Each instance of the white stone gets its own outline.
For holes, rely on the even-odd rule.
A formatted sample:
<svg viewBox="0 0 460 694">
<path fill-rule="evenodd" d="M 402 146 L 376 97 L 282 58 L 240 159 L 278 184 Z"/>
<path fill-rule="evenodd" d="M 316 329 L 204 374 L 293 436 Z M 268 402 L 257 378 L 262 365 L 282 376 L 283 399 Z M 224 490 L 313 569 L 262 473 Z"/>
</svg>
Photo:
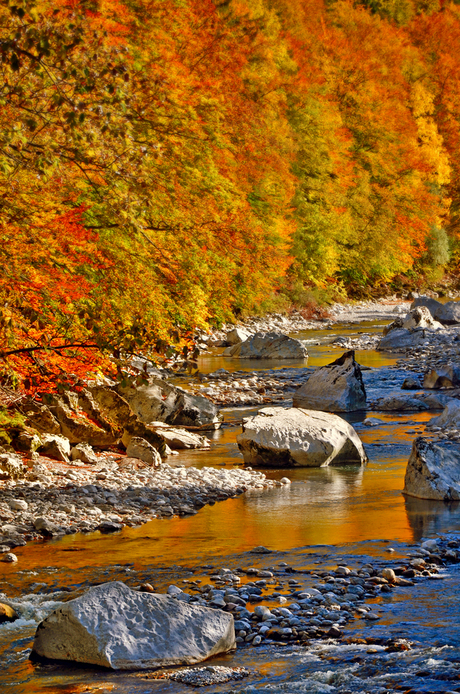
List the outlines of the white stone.
<svg viewBox="0 0 460 694">
<path fill-rule="evenodd" d="M 41 443 L 37 450 L 41 455 L 65 462 L 69 462 L 70 451 L 71 449 L 69 440 L 66 437 L 54 434 L 46 434 L 41 436 Z"/>
<path fill-rule="evenodd" d="M 329 364 L 314 371 L 306 383 L 301 386 L 294 395 L 293 400 L 294 407 L 331 412 L 341 412 L 356 411 L 366 409 L 366 393 L 360 368 L 354 358 L 354 352 L 350 351 L 343 354 L 340 358 Z"/>
<path fill-rule="evenodd" d="M 406 469 L 404 489 L 405 494 L 419 498 L 449 501 L 460 499 L 460 445 L 449 442 L 435 442 L 419 437 L 413 443 L 411 454 Z"/>
<path fill-rule="evenodd" d="M 161 457 L 159 453 L 150 443 L 139 437 L 132 437 L 126 450 L 126 453 L 128 457 L 136 458 L 143 461 L 152 466 L 159 465 L 161 464 Z"/>
<path fill-rule="evenodd" d="M 226 337 L 226 342 L 230 345 L 240 344 L 245 341 L 250 337 L 250 333 L 248 331 L 238 327 L 235 328 L 227 332 Z"/>
<path fill-rule="evenodd" d="M 424 541 L 421 546 L 421 548 L 428 551 L 429 552 L 435 552 L 439 551 L 439 546 L 438 548 L 437 540 L 431 539 Z"/>
<path fill-rule="evenodd" d="M 238 446 L 243 455 L 245 463 L 253 465 L 275 467 L 322 467 L 332 464 L 364 464 L 368 461 L 361 442 L 352 426 L 342 418 L 333 414 L 297 408 L 286 409 L 279 407 L 262 408 L 257 415 L 243 420 L 243 432 L 237 436 Z"/>
<path fill-rule="evenodd" d="M 144 669 L 196 663 L 221 653 L 225 653 L 236 648 L 233 616 L 220 610 L 188 604 L 168 596 L 134 591 L 120 582 L 112 582 L 91 588 L 81 597 L 66 603 L 40 623 L 36 632 L 33 651 L 41 657 L 93 664 L 118 670 L 133 669 Z"/>
<path fill-rule="evenodd" d="M 28 503 L 25 500 L 21 499 L 13 499 L 9 501 L 9 505 L 12 510 L 27 511 L 28 507 Z"/>
</svg>

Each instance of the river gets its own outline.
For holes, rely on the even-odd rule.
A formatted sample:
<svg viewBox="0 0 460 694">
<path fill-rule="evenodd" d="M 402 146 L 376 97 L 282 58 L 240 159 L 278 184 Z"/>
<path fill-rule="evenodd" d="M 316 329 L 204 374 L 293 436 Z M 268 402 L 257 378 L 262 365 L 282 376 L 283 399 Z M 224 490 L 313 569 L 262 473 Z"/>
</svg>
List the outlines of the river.
<svg viewBox="0 0 460 694">
<path fill-rule="evenodd" d="M 433 413 L 366 413 L 382 420 L 380 425 L 366 428 L 363 415 L 348 416 L 362 439 L 369 457 L 369 466 L 288 470 L 292 485 L 257 491 L 204 508 L 196 516 L 152 521 L 138 528 L 126 528 L 118 535 L 68 535 L 59 540 L 36 543 L 17 549 L 18 564 L 0 564 L 0 591 L 14 600 L 22 619 L 0 626 L 0 692 L 12 694 L 111 692 L 115 694 L 184 693 L 191 687 L 169 681 L 147 680 L 138 673 L 116 673 L 88 667 L 34 664 L 28 659 L 37 622 L 58 605 L 68 591 L 110 580 L 122 580 L 133 586 L 148 580 L 161 592 L 171 583 L 181 584 L 189 578 L 206 580 L 216 567 L 275 567 L 284 561 L 294 568 L 300 584 L 307 586 L 310 572 L 316 568 L 333 568 L 341 561 L 357 567 L 369 561 L 387 561 L 392 548 L 391 560 L 407 556 L 421 539 L 440 536 L 459 539 L 460 531 L 460 506 L 405 498 L 401 492 L 411 442 Z M 375 598 L 382 617 L 372 624 L 359 619 L 345 627 L 345 637 L 403 637 L 413 642 L 410 650 L 390 653 L 380 645 L 316 641 L 307 646 L 265 646 L 244 648 L 212 663 L 247 667 L 251 674 L 244 681 L 206 687 L 207 692 L 294 692 L 373 692 L 460 692 L 460 572 L 457 564 L 441 570 L 440 579 L 423 581 L 406 590 L 397 590 Z M 255 411 L 247 408 L 224 410 L 224 427 L 211 435 L 211 450 L 181 452 L 179 462 L 186 465 L 231 467 L 243 464 L 235 442 L 241 418 Z M 357 353 L 357 361 L 370 369 L 364 372 L 367 392 L 377 394 L 401 380 L 402 373 L 391 367 L 396 359 L 371 350 Z M 316 367 L 332 361 L 340 352 L 328 345 L 335 333 L 321 329 L 299 335 L 311 343 L 308 366 Z M 204 357 L 199 366 L 204 373 L 220 368 L 252 371 L 273 368 L 273 364 Z M 341 336 L 381 330 L 383 324 L 347 326 L 340 330 Z M 269 555 L 253 555 L 249 550 L 261 544 L 274 551 Z M 286 470 L 266 472 L 272 478 L 286 476 Z M 280 368 L 305 365 L 283 363 Z"/>
</svg>

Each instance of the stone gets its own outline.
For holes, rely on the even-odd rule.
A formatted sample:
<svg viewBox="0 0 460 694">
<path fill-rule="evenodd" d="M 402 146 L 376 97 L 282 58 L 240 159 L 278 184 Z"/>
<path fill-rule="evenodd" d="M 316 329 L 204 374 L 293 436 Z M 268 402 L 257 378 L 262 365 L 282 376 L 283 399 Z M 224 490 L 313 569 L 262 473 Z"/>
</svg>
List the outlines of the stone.
<svg viewBox="0 0 460 694">
<path fill-rule="evenodd" d="M 50 434 L 59 434 L 61 431 L 60 425 L 58 421 L 47 405 L 39 405 L 33 401 L 28 404 L 27 419 L 26 423 L 41 433 Z"/>
<path fill-rule="evenodd" d="M 393 569 L 389 568 L 384 568 L 381 572 L 381 576 L 389 582 L 387 583 L 394 584 L 396 581 L 396 575 Z"/>
<path fill-rule="evenodd" d="M 248 331 L 238 327 L 235 328 L 227 332 L 225 340 L 228 345 L 234 345 L 239 344 L 245 341 L 250 337 L 250 333 Z"/>
<path fill-rule="evenodd" d="M 28 507 L 28 503 L 25 500 L 21 499 L 11 499 L 8 504 L 12 510 L 27 511 Z"/>
<path fill-rule="evenodd" d="M 246 464 L 265 467 L 322 467 L 332 464 L 364 464 L 368 461 L 361 442 L 352 426 L 342 418 L 333 414 L 298 408 L 285 409 L 280 407 L 269 407 L 260 410 L 257 415 L 243 419 L 243 432 L 237 436 L 237 443 Z"/>
<path fill-rule="evenodd" d="M 444 304 L 429 297 L 425 296 L 420 296 L 413 301 L 411 305 L 411 310 L 417 307 L 424 306 L 428 308 L 431 314 L 436 320 L 445 325 L 451 325 L 460 323 L 460 302 L 451 301 Z"/>
<path fill-rule="evenodd" d="M 249 337 L 246 341 L 233 346 L 224 351 L 224 355 L 229 356 L 237 357 L 241 359 L 280 359 L 303 360 L 308 358 L 308 352 L 306 346 L 299 340 L 287 336 L 282 333 L 270 332 L 266 333 L 260 332 Z"/>
<path fill-rule="evenodd" d="M 0 561 L 6 563 L 15 563 L 19 560 L 18 559 L 16 555 L 10 552 L 3 554 L 2 555 Z"/>
<path fill-rule="evenodd" d="M 50 520 L 43 517 L 38 517 L 34 519 L 33 524 L 35 529 L 45 535 L 53 536 L 61 533 L 59 526 L 58 526 Z"/>
<path fill-rule="evenodd" d="M 161 464 L 161 457 L 159 453 L 152 445 L 142 438 L 136 437 L 132 437 L 126 450 L 127 456 L 131 458 L 136 458 L 143 461 L 152 466 L 157 466 Z"/>
<path fill-rule="evenodd" d="M 403 328 L 399 328 L 391 331 L 381 339 L 377 346 L 377 351 L 398 351 L 423 345 L 426 339 L 426 335 L 424 330 L 416 330 L 412 331 Z"/>
<path fill-rule="evenodd" d="M 381 411 L 419 411 L 443 409 L 448 401 L 447 396 L 440 394 L 436 394 L 417 393 L 413 395 L 407 395 L 396 391 L 390 393 L 382 398 L 378 398 L 373 404 L 373 409 Z"/>
<path fill-rule="evenodd" d="M 366 393 L 360 368 L 354 357 L 354 351 L 349 351 L 333 362 L 323 367 L 316 369 L 306 382 L 294 393 L 293 402 L 294 407 L 331 412 L 346 412 L 366 409 Z"/>
<path fill-rule="evenodd" d="M 404 486 L 404 493 L 417 498 L 450 501 L 460 499 L 460 444 L 443 441 L 431 441 L 419 436 L 414 441 L 406 470 Z"/>
<path fill-rule="evenodd" d="M 0 623 L 8 622 L 12 622 L 20 618 L 15 610 L 10 606 L 6 604 L 0 602 Z"/>
<path fill-rule="evenodd" d="M 433 369 L 424 376 L 423 385 L 424 388 L 432 389 L 445 388 L 445 387 L 450 388 L 460 385 L 460 367 L 456 365 L 448 365 Z"/>
<path fill-rule="evenodd" d="M 70 450 L 70 443 L 68 439 L 63 436 L 52 434 L 46 434 L 41 437 L 41 443 L 37 450 L 41 455 L 60 461 L 69 462 Z"/>
<path fill-rule="evenodd" d="M 173 385 L 158 377 L 152 376 L 148 384 L 136 388 L 132 386 L 124 387 L 119 386 L 121 393 L 139 419 L 145 424 L 161 421 L 171 425 L 183 426 L 188 429 L 196 430 L 203 429 L 216 429 L 220 427 L 221 418 L 219 417 L 217 408 L 209 399 L 199 395 L 193 395 L 182 389 Z"/>
<path fill-rule="evenodd" d="M 210 448 L 210 444 L 209 439 L 192 431 L 188 431 L 183 428 L 174 427 L 161 423 L 152 423 L 150 426 L 162 437 L 167 445 L 173 450 L 205 449 Z"/>
<path fill-rule="evenodd" d="M 110 425 L 103 426 L 102 423 L 95 418 L 96 413 L 91 412 L 90 417 L 80 405 L 80 394 L 69 392 L 62 397 L 54 396 L 53 400 L 54 404 L 53 411 L 60 424 L 62 434 L 67 437 L 71 444 L 76 444 L 81 442 L 85 442 L 91 445 L 102 446 L 108 446 L 116 444 L 120 438 L 121 432 L 117 429 L 112 428 Z"/>
<path fill-rule="evenodd" d="M 427 427 L 454 428 L 460 428 L 460 399 L 451 399 L 446 405 L 442 413 L 438 416 L 431 419 L 427 422 Z"/>
<path fill-rule="evenodd" d="M 120 582 L 111 582 L 91 588 L 83 596 L 65 603 L 38 625 L 33 646 L 33 653 L 44 658 L 65 660 L 102 666 L 117 670 L 144 669 L 198 663 L 220 653 L 227 653 L 236 647 L 233 616 L 226 612 L 183 602 L 168 596 L 135 591 Z"/>
<path fill-rule="evenodd" d="M 416 379 L 412 377 L 407 377 L 403 382 L 401 386 L 401 389 L 406 390 L 416 390 L 420 389 L 420 384 Z"/>
<path fill-rule="evenodd" d="M 87 443 L 82 442 L 78 444 L 72 448 L 70 454 L 71 460 L 80 460 L 85 463 L 90 464 L 98 464 L 98 459 L 92 447 Z"/>
<path fill-rule="evenodd" d="M 25 468 L 21 457 L 14 453 L 10 453 L 0 453 L 0 479 L 6 480 L 7 479 L 17 479 L 23 477 L 25 473 Z"/>
<path fill-rule="evenodd" d="M 403 320 L 402 328 L 410 330 L 418 328 L 432 330 L 444 330 L 444 326 L 439 322 L 435 320 L 427 307 L 423 306 L 419 306 L 410 310 Z"/>
</svg>

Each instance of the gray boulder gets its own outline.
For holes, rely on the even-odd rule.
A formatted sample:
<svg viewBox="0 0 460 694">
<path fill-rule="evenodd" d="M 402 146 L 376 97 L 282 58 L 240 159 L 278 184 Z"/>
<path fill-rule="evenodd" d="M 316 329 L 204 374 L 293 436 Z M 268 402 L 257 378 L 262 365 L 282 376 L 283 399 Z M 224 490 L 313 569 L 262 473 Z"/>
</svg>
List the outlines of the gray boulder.
<svg viewBox="0 0 460 694">
<path fill-rule="evenodd" d="M 346 412 L 366 409 L 366 393 L 360 368 L 354 358 L 354 351 L 349 351 L 333 362 L 314 371 L 306 383 L 301 386 L 294 395 L 293 400 L 294 407 L 332 412 Z"/>
<path fill-rule="evenodd" d="M 443 411 L 440 415 L 429 420 L 426 427 L 456 428 L 460 428 L 460 399 L 451 399 L 446 405 Z"/>
<path fill-rule="evenodd" d="M 426 499 L 449 501 L 460 499 L 460 444 L 443 441 L 430 441 L 419 436 L 414 440 L 410 457 L 407 465 L 403 492 L 410 496 Z"/>
<path fill-rule="evenodd" d="M 397 391 L 393 391 L 382 397 L 375 400 L 372 405 L 373 409 L 379 411 L 413 411 L 442 410 L 446 405 L 449 398 L 441 394 L 432 394 L 420 392 L 410 395 Z"/>
<path fill-rule="evenodd" d="M 399 351 L 418 346 L 423 345 L 426 338 L 425 330 L 410 330 L 403 328 L 396 328 L 387 333 L 380 341 L 377 346 L 377 350 L 382 351 Z"/>
<path fill-rule="evenodd" d="M 428 308 L 432 316 L 438 321 L 445 325 L 450 325 L 460 323 L 460 302 L 451 301 L 444 304 L 426 296 L 421 296 L 416 298 L 411 305 L 411 309 L 422 306 L 424 306 Z"/>
<path fill-rule="evenodd" d="M 221 653 L 226 653 L 236 647 L 233 616 L 223 611 L 188 604 L 168 596 L 134 591 L 121 582 L 111 582 L 91 588 L 81 597 L 66 603 L 46 618 L 37 628 L 32 652 L 42 657 L 92 664 L 118 670 L 155 668 L 196 663 Z"/>
<path fill-rule="evenodd" d="M 270 332 L 266 333 L 260 332 L 249 337 L 246 341 L 228 348 L 224 352 L 224 356 L 233 356 L 242 359 L 280 359 L 303 360 L 308 358 L 308 352 L 306 346 L 299 340 L 292 338 L 282 333 Z"/>
<path fill-rule="evenodd" d="M 323 467 L 332 464 L 364 464 L 368 461 L 361 442 L 352 426 L 339 416 L 333 414 L 297 408 L 285 409 L 281 407 L 267 407 L 259 411 L 257 415 L 243 419 L 243 432 L 237 436 L 237 443 L 246 464 L 265 467 Z"/>
<path fill-rule="evenodd" d="M 136 388 L 132 386 L 119 387 L 121 395 L 129 404 L 132 410 L 143 423 L 148 424 L 158 421 L 173 425 L 183 426 L 188 429 L 196 430 L 203 429 L 216 429 L 220 427 L 221 419 L 218 414 L 217 407 L 209 400 L 203 396 L 193 395 L 182 389 L 171 384 L 156 376 L 152 376 L 148 385 L 141 386 Z"/>
</svg>

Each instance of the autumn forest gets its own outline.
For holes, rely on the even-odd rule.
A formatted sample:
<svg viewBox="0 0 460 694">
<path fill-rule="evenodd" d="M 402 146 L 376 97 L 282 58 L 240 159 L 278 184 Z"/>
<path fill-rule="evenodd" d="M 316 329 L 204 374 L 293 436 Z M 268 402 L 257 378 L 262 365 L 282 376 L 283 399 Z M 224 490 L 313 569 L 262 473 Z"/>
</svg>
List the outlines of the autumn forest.
<svg viewBox="0 0 460 694">
<path fill-rule="evenodd" d="M 119 357 L 138 353 L 153 356 L 191 348 L 193 331 L 253 313 L 302 305 L 305 297 L 334 298 L 388 285 L 402 275 L 414 281 L 448 269 L 455 273 L 460 254 L 460 5 L 431 0 L 207 0 L 4 0 L 0 6 L 0 238 L 0 380 L 9 387 L 46 390 L 91 373 L 116 371 Z"/>
</svg>

